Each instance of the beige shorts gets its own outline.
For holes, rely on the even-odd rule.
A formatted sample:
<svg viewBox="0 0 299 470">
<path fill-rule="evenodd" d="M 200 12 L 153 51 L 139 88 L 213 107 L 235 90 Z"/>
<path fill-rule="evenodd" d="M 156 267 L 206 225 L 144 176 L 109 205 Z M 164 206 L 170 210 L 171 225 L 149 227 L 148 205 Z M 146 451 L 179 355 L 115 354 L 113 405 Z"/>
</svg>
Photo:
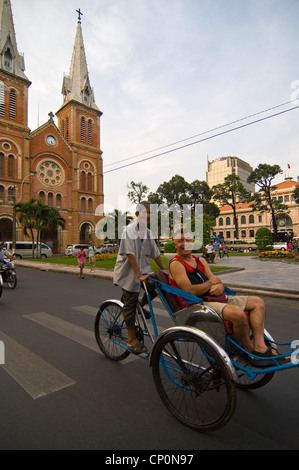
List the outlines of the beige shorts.
<svg viewBox="0 0 299 470">
<path fill-rule="evenodd" d="M 238 306 L 244 310 L 246 306 L 247 302 L 248 296 L 242 296 L 237 295 L 233 296 L 228 296 L 228 301 L 227 303 L 213 302 L 203 302 L 203 305 L 205 305 L 213 309 L 216 313 L 222 317 L 222 313 L 223 309 L 227 304 L 231 305 L 235 305 Z"/>
</svg>

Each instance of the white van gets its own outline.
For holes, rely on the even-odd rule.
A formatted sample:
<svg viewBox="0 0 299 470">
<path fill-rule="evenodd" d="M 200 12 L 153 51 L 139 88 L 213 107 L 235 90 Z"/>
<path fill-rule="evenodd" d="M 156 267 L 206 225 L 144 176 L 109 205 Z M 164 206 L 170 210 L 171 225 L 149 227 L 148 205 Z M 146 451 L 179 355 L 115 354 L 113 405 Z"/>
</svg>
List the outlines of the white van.
<svg viewBox="0 0 299 470">
<path fill-rule="evenodd" d="M 13 247 L 13 243 L 14 242 L 10 241 L 8 242 L 4 242 L 4 245 L 7 250 L 13 254 L 14 254 L 17 259 L 30 258 L 32 258 L 32 242 L 16 242 L 16 249 L 14 252 Z M 48 258 L 54 256 L 50 247 L 44 243 L 41 243 L 41 257 L 44 258 Z M 34 244 L 35 250 L 35 257 L 36 255 L 36 243 Z"/>
</svg>

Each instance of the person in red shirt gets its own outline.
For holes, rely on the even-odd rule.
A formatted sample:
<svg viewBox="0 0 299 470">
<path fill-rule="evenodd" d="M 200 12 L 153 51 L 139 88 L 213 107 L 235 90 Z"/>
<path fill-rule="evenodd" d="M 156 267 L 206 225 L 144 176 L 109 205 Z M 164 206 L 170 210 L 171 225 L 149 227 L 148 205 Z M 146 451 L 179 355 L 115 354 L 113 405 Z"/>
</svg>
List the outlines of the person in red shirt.
<svg viewBox="0 0 299 470">
<path fill-rule="evenodd" d="M 245 350 L 264 360 L 254 359 L 255 365 L 261 367 L 274 364 L 271 360 L 275 352 L 268 348 L 264 340 L 265 314 L 265 303 L 260 297 L 254 296 L 226 296 L 224 292 L 224 286 L 220 278 L 212 273 L 207 262 L 204 258 L 198 258 L 192 254 L 192 250 L 194 241 L 192 234 L 181 231 L 174 236 L 174 242 L 177 252 L 176 256 L 171 261 L 169 267 L 169 283 L 173 286 L 190 293 L 205 300 L 203 304 L 210 307 L 226 321 L 231 322 L 234 336 L 239 340 Z M 245 311 L 249 313 L 250 324 L 249 328 L 248 318 Z M 179 299 L 181 303 L 182 308 L 184 308 L 183 299 Z M 251 328 L 253 338 L 250 337 L 250 327 Z M 269 361 L 265 358 L 269 357 Z"/>
</svg>

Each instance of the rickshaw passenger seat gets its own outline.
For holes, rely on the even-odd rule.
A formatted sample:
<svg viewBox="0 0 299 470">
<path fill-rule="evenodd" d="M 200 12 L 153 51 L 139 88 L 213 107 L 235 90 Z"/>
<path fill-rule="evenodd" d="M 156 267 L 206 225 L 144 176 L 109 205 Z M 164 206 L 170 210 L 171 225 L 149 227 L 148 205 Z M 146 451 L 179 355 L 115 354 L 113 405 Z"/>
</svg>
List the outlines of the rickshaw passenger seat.
<svg viewBox="0 0 299 470">
<path fill-rule="evenodd" d="M 163 295 L 164 295 L 173 313 L 174 313 L 182 309 L 182 308 L 177 297 L 177 296 L 174 295 L 167 292 L 163 291 Z M 168 284 L 169 284 L 168 275 L 169 274 L 168 270 L 158 270 L 152 277 L 163 283 Z"/>
</svg>

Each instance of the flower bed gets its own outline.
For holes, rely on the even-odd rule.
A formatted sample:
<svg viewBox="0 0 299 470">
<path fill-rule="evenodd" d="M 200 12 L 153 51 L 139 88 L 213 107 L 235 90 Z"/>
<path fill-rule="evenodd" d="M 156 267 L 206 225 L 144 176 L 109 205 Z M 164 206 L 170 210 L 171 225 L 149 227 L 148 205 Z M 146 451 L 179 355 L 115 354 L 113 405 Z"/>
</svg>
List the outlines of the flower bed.
<svg viewBox="0 0 299 470">
<path fill-rule="evenodd" d="M 281 250 L 271 250 L 267 251 L 261 251 L 258 256 L 261 258 L 286 258 L 284 259 L 294 258 L 295 256 L 292 252 Z"/>
</svg>

